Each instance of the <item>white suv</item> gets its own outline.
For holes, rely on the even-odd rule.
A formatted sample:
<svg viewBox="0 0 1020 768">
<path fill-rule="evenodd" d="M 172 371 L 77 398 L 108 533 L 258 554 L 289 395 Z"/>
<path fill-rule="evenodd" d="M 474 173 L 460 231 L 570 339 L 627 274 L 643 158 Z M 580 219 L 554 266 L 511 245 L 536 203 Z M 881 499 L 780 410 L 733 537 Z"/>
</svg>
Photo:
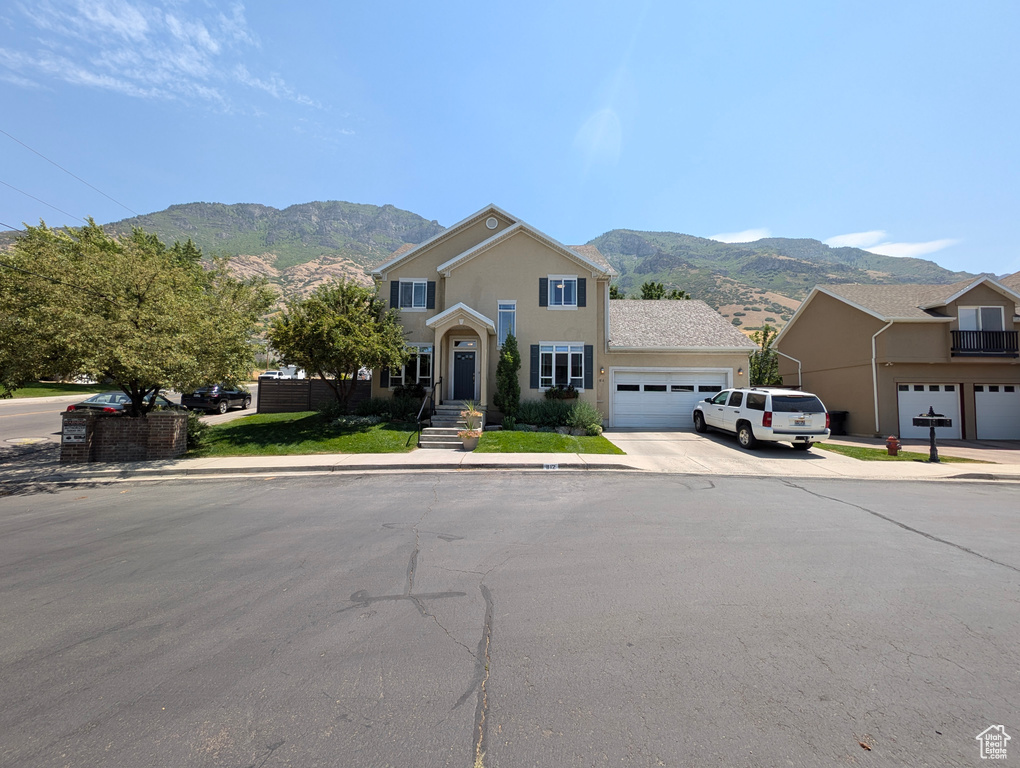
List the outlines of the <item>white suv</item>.
<svg viewBox="0 0 1020 768">
<path fill-rule="evenodd" d="M 693 418 L 696 431 L 703 434 L 711 427 L 736 433 L 740 446 L 752 450 L 758 441 L 789 442 L 798 450 L 807 450 L 815 442 L 828 438 L 830 434 L 828 414 L 820 399 L 811 393 L 777 388 L 739 388 L 723 390 L 714 396 L 699 403 L 694 409 Z"/>
</svg>

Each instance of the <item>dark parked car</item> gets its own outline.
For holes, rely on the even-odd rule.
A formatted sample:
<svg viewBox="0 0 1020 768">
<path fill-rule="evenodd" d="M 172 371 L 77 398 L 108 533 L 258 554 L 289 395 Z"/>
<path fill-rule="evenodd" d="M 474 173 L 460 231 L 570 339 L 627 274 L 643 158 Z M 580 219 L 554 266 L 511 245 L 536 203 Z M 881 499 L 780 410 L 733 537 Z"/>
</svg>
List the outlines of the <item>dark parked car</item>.
<svg viewBox="0 0 1020 768">
<path fill-rule="evenodd" d="M 65 409 L 69 412 L 74 411 L 90 411 L 111 414 L 125 413 L 130 405 L 130 398 L 125 393 L 118 391 L 112 391 L 94 395 L 80 403 L 70 405 Z M 174 403 L 162 395 L 158 395 L 156 401 L 156 407 L 174 410 L 186 410 L 183 406 Z M 145 399 L 146 403 L 151 402 L 151 394 Z"/>
<path fill-rule="evenodd" d="M 182 397 L 182 404 L 191 409 L 223 414 L 233 407 L 248 408 L 252 402 L 251 394 L 245 389 L 225 384 L 217 384 L 199 388 L 190 393 L 185 393 Z"/>
</svg>

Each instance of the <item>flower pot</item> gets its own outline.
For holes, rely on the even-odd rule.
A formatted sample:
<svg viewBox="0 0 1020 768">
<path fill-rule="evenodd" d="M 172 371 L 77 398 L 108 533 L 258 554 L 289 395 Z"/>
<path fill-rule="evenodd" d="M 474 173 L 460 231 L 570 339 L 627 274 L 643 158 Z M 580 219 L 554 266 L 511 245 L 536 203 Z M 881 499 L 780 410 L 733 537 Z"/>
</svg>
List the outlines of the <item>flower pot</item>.
<svg viewBox="0 0 1020 768">
<path fill-rule="evenodd" d="M 473 451 L 477 446 L 479 441 L 479 437 L 475 436 L 476 437 L 468 437 L 462 438 L 462 443 L 464 450 Z"/>
</svg>

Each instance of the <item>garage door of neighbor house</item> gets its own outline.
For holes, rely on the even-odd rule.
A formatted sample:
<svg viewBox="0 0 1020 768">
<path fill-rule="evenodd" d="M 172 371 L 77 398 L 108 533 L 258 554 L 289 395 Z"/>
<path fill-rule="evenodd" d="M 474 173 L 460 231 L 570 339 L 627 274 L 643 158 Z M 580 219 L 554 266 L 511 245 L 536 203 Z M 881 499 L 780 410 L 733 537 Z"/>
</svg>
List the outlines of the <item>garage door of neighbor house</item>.
<svg viewBox="0 0 1020 768">
<path fill-rule="evenodd" d="M 930 407 L 952 420 L 952 428 L 937 428 L 936 437 L 947 439 L 961 439 L 960 399 L 959 386 L 954 384 L 898 384 L 899 438 L 929 438 L 929 427 L 913 427 L 912 418 L 920 414 L 926 414 Z"/>
<path fill-rule="evenodd" d="M 1008 385 L 975 385 L 976 435 L 978 439 L 1020 439 L 1020 385 L 1012 384 Z"/>
<path fill-rule="evenodd" d="M 679 370 L 663 370 L 659 371 L 616 371 L 613 377 L 612 408 L 612 426 L 618 428 L 666 429 L 693 428 L 692 411 L 697 402 L 726 387 L 728 383 L 727 374 L 718 372 L 695 372 Z"/>
</svg>

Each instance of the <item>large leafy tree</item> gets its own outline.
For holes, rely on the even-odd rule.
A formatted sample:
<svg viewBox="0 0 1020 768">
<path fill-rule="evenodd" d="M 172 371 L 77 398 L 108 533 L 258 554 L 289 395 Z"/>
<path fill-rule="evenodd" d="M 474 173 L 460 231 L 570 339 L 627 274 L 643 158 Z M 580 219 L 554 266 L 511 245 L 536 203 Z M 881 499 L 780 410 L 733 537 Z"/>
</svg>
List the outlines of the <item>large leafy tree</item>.
<svg viewBox="0 0 1020 768">
<path fill-rule="evenodd" d="M 273 348 L 281 355 L 284 363 L 316 372 L 331 387 L 340 406 L 345 409 L 357 379 L 359 368 L 396 368 L 404 364 L 409 356 L 402 328 L 397 322 L 397 310 L 388 310 L 376 291 L 346 280 L 339 280 L 321 286 L 306 298 L 289 300 L 286 307 L 273 321 L 267 335 Z"/>
<path fill-rule="evenodd" d="M 137 229 L 124 239 L 110 236 L 90 219 L 84 228 L 56 231 L 43 224 L 28 228 L 9 251 L 0 256 L 0 395 L 7 396 L 17 388 L 46 375 L 91 377 L 111 381 L 131 398 L 130 415 L 139 416 L 148 413 L 161 389 L 184 389 L 215 381 L 236 381 L 250 374 L 253 361 L 251 338 L 260 319 L 272 304 L 272 293 L 262 281 L 240 281 L 229 276 L 224 260 L 214 259 L 208 270 L 201 262 L 201 251 L 190 242 L 167 248 L 156 236 Z"/>
<path fill-rule="evenodd" d="M 761 329 L 751 334 L 751 339 L 759 346 L 759 350 L 751 354 L 750 358 L 749 371 L 750 385 L 755 386 L 765 386 L 780 385 L 784 382 L 778 371 L 778 353 L 772 348 L 777 334 L 777 329 L 765 323 Z"/>
</svg>

